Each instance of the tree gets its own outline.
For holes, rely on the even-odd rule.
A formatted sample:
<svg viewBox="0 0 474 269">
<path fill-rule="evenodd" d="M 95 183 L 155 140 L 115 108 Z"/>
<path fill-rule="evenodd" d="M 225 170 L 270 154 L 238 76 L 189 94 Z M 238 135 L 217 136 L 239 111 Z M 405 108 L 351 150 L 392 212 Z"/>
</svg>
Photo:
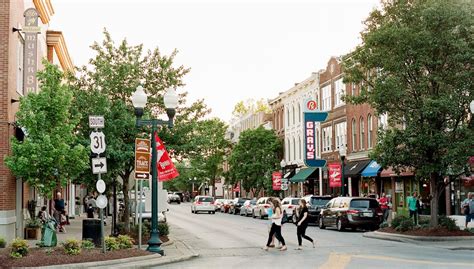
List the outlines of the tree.
<svg viewBox="0 0 474 269">
<path fill-rule="evenodd" d="M 362 85 L 360 96 L 347 98 L 352 104 L 369 103 L 380 114 L 388 113 L 390 126 L 398 127 L 379 131 L 379 141 L 372 155 L 383 167 L 392 166 L 398 169 L 405 167 L 414 167 L 418 178 L 429 178 L 431 197 L 431 224 L 437 226 L 438 202 L 442 189 L 450 182 L 445 180 L 450 171 L 462 170 L 466 166 L 468 156 L 474 155 L 474 135 L 472 119 L 469 115 L 468 107 L 474 95 L 474 42 L 474 26 L 473 6 L 462 0 L 407 0 L 403 1 L 384 1 L 382 9 L 373 11 L 365 22 L 366 28 L 361 34 L 363 43 L 344 60 L 345 81 Z"/>
<path fill-rule="evenodd" d="M 268 113 L 272 112 L 268 104 L 264 99 L 260 99 L 256 101 L 253 99 L 248 99 L 245 101 L 240 101 L 234 106 L 233 115 L 235 117 L 239 117 L 244 116 L 249 113 L 255 113 L 262 112 Z"/>
<path fill-rule="evenodd" d="M 244 131 L 240 134 L 239 140 L 233 149 L 229 159 L 231 183 L 236 184 L 240 179 L 242 182 L 241 188 L 244 188 L 248 192 L 253 191 L 254 195 L 264 189 L 272 193 L 272 184 L 271 177 L 272 173 L 278 166 L 279 160 L 278 155 L 282 148 L 282 143 L 273 130 L 267 130 L 262 127 L 257 128 Z"/>
<path fill-rule="evenodd" d="M 58 67 L 43 61 L 45 67 L 43 71 L 38 72 L 40 87 L 39 93 L 30 93 L 20 99 L 20 108 L 16 115 L 17 119 L 17 124 L 25 129 L 27 133 L 23 141 L 19 141 L 15 138 L 12 139 L 12 155 L 5 159 L 6 164 L 15 176 L 20 178 L 31 186 L 37 188 L 44 197 L 52 197 L 53 192 L 58 188 L 66 185 L 69 180 L 73 180 L 82 172 L 88 168 L 88 161 L 87 150 L 79 144 L 74 130 L 80 115 L 71 113 L 72 94 L 70 88 L 62 82 L 64 76 Z"/>
<path fill-rule="evenodd" d="M 129 230 L 129 179 L 134 167 L 134 142 L 136 137 L 149 137 L 150 132 L 149 128 L 138 129 L 135 125 L 135 119 L 133 106 L 129 98 L 138 85 L 143 85 L 148 94 L 148 102 L 145 112 L 145 116 L 157 117 L 164 112 L 163 95 L 166 88 L 183 86 L 182 77 L 190 71 L 182 66 L 174 67 L 174 61 L 177 51 L 173 52 L 170 56 L 162 55 L 158 48 L 143 54 L 142 45 L 132 46 L 125 40 L 116 45 L 108 32 L 104 29 L 104 39 L 101 44 L 95 42 L 91 47 L 97 55 L 89 61 L 89 66 L 81 67 L 79 78 L 71 78 L 71 83 L 75 89 L 75 107 L 77 111 L 85 111 L 77 130 L 83 138 L 83 143 L 88 144 L 88 138 L 90 131 L 87 120 L 88 115 L 102 113 L 105 118 L 105 127 L 104 132 L 106 136 L 107 146 L 106 156 L 108 160 L 108 172 L 103 178 L 110 180 L 119 177 L 123 180 L 122 188 L 125 206 L 124 215 L 125 229 Z M 181 94 L 180 105 L 185 103 L 185 94 Z M 91 178 L 90 173 L 85 173 L 84 177 Z"/>
</svg>

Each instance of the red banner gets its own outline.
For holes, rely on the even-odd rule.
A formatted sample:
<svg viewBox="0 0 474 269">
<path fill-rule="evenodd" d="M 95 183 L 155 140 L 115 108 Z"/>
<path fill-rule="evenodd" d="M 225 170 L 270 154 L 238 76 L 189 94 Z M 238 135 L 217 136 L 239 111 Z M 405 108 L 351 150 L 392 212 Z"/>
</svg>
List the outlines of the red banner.
<svg viewBox="0 0 474 269">
<path fill-rule="evenodd" d="M 158 164 L 157 162 L 158 174 L 158 178 L 160 182 L 163 181 L 168 181 L 173 179 L 179 176 L 179 174 L 172 161 L 169 156 L 167 151 L 161 140 L 155 132 L 156 145 L 157 155 Z"/>
<path fill-rule="evenodd" d="M 330 187 L 340 187 L 342 186 L 341 181 L 342 183 L 342 169 L 341 164 L 337 163 L 331 163 L 333 164 L 328 164 L 329 172 L 329 183 Z"/>
<path fill-rule="evenodd" d="M 280 191 L 281 189 L 282 173 L 280 172 L 273 172 L 272 175 L 272 186 L 273 190 Z"/>
</svg>

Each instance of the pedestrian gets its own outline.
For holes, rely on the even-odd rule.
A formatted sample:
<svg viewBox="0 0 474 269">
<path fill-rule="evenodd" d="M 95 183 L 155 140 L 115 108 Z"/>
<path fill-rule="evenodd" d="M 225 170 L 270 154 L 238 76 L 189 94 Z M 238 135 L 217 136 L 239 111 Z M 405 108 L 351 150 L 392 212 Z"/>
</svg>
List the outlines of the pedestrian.
<svg viewBox="0 0 474 269">
<path fill-rule="evenodd" d="M 417 225 L 418 225 L 418 217 L 417 198 L 417 192 L 415 191 L 411 197 L 410 195 L 407 199 L 407 203 L 409 211 L 410 217 L 411 219 L 413 216 L 414 224 Z"/>
<path fill-rule="evenodd" d="M 268 229 L 268 233 L 270 233 L 271 228 L 272 224 L 272 220 L 271 218 L 273 214 L 273 211 L 272 206 L 270 206 L 267 211 L 268 221 L 269 219 Z M 272 240 L 270 245 L 268 246 L 272 248 L 275 247 L 275 236 L 272 236 Z M 273 198 L 269 197 L 271 198 L 268 198 L 267 203 L 271 205 L 273 204 Z M 278 244 L 277 248 L 280 248 L 280 242 L 279 245 Z"/>
<path fill-rule="evenodd" d="M 66 214 L 65 209 L 65 202 L 63 198 L 62 200 L 62 196 L 61 192 L 57 192 L 57 196 L 55 200 L 54 201 L 54 214 L 53 212 L 54 217 L 58 224 L 58 228 L 59 232 L 66 232 L 64 225 L 65 223 L 66 225 L 67 221 L 63 221 L 63 216 Z"/>
<path fill-rule="evenodd" d="M 298 219 L 297 224 L 297 231 L 298 245 L 297 250 L 302 250 L 302 238 L 303 238 L 311 242 L 313 246 L 315 249 L 315 245 L 313 239 L 306 235 L 305 234 L 309 221 L 308 214 L 307 201 L 301 198 L 299 202 L 300 206 L 297 212 Z"/>
<path fill-rule="evenodd" d="M 40 212 L 38 212 L 38 218 L 43 224 L 46 223 L 46 222 L 50 217 L 47 211 L 47 207 L 45 206 L 42 207 Z"/>
<path fill-rule="evenodd" d="M 276 199 L 272 199 L 273 209 L 273 213 L 271 219 L 272 220 L 272 224 L 266 246 L 262 249 L 267 250 L 268 250 L 272 241 L 272 237 L 275 235 L 276 239 L 277 239 L 281 242 L 282 246 L 280 250 L 281 251 L 286 251 L 287 249 L 284 238 L 282 237 L 281 233 L 281 229 L 282 211 L 280 202 Z"/>
<path fill-rule="evenodd" d="M 463 213 L 464 213 L 466 217 L 465 223 L 465 227 L 467 230 L 468 223 L 473 220 L 474 220 L 474 193 L 469 192 L 467 198 L 462 202 L 461 206 L 463 209 Z"/>
<path fill-rule="evenodd" d="M 417 200 L 417 213 L 419 217 L 422 214 L 423 204 L 421 195 L 418 195 Z"/>
<path fill-rule="evenodd" d="M 94 212 L 96 205 L 96 201 L 93 196 L 90 196 L 87 200 L 87 218 L 94 218 Z"/>
<path fill-rule="evenodd" d="M 379 200 L 379 203 L 381 208 L 383 212 L 383 222 L 386 222 L 388 218 L 389 213 L 388 198 L 387 198 L 385 193 L 382 193 L 382 195 Z"/>
</svg>

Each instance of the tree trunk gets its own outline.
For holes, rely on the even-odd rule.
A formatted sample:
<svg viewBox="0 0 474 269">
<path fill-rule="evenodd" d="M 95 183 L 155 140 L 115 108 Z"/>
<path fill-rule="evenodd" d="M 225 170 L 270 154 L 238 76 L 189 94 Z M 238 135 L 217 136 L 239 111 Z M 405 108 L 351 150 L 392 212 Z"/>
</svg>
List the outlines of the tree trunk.
<svg viewBox="0 0 474 269">
<path fill-rule="evenodd" d="M 431 227 L 437 227 L 438 225 L 438 205 L 439 199 L 437 183 L 438 175 L 435 173 L 431 173 L 430 178 L 430 198 L 431 196 L 430 204 L 431 208 L 430 221 Z"/>
<path fill-rule="evenodd" d="M 127 171 L 122 177 L 123 181 L 123 187 L 124 205 L 124 212 L 122 221 L 124 222 L 124 227 L 126 233 L 130 232 L 130 217 L 129 202 L 130 204 L 129 197 L 129 180 L 130 172 Z"/>
</svg>

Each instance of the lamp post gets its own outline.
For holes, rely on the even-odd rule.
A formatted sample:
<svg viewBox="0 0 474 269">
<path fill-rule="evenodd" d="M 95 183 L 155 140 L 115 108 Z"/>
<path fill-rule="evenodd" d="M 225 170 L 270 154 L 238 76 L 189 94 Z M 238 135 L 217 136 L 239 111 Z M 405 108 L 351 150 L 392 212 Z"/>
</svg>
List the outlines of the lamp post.
<svg viewBox="0 0 474 269">
<path fill-rule="evenodd" d="M 164 96 L 164 102 L 169 120 L 167 121 L 156 119 L 151 119 L 145 120 L 141 119 L 147 102 L 147 95 L 142 86 L 138 86 L 131 97 L 131 100 L 135 108 L 136 122 L 136 127 L 147 126 L 152 126 L 151 137 L 152 141 L 151 145 L 152 151 L 152 221 L 152 227 L 150 239 L 148 242 L 148 246 L 147 251 L 157 253 L 164 254 L 160 247 L 162 243 L 159 238 L 158 227 L 158 184 L 157 161 L 157 154 L 155 134 L 158 126 L 168 125 L 171 129 L 173 125 L 173 120 L 178 102 L 178 97 L 174 89 L 168 89 Z"/>
<path fill-rule="evenodd" d="M 283 158 L 280 163 L 280 164 L 282 171 L 282 181 L 284 176 L 285 176 L 285 174 L 286 170 L 285 172 L 286 165 L 287 165 L 285 160 Z M 283 189 L 283 196 L 285 196 L 284 193 L 285 192 Z"/>
<path fill-rule="evenodd" d="M 346 155 L 346 149 L 344 145 L 340 146 L 339 153 L 341 160 L 341 195 L 344 196 L 345 188 L 344 168 L 345 162 L 344 163 Z"/>
</svg>

